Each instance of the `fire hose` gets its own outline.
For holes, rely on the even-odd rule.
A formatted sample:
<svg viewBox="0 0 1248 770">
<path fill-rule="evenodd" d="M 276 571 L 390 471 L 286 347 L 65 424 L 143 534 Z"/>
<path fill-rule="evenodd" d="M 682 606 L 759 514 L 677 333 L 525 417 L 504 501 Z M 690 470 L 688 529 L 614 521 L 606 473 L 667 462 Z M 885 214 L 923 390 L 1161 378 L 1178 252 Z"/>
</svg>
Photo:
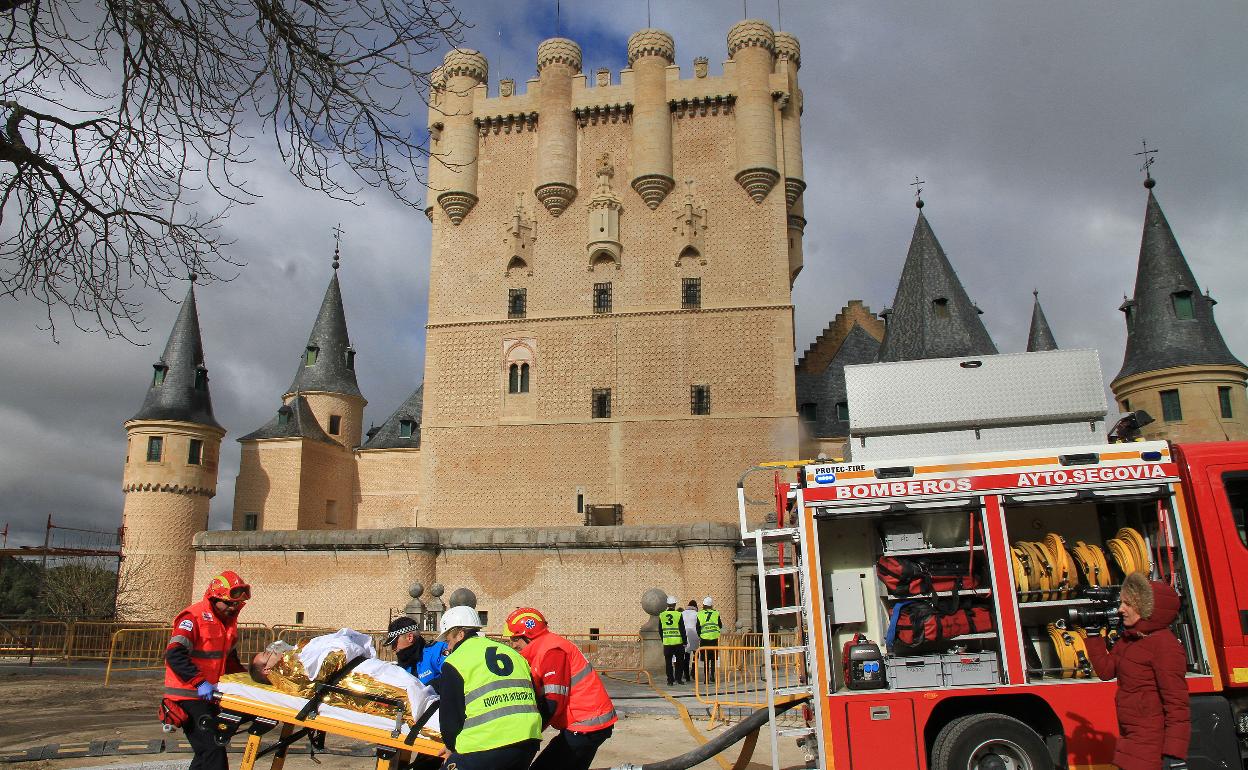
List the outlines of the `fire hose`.
<svg viewBox="0 0 1248 770">
<path fill-rule="evenodd" d="M 614 767 L 610 770 L 685 770 L 707 760 L 761 728 L 769 719 L 768 709 L 764 707 L 754 712 L 740 722 L 726 730 L 715 738 L 693 750 L 681 755 L 667 759 L 640 765 L 628 763 Z M 806 696 L 775 706 L 775 712 L 777 716 L 800 704 L 807 702 L 810 696 Z"/>
</svg>

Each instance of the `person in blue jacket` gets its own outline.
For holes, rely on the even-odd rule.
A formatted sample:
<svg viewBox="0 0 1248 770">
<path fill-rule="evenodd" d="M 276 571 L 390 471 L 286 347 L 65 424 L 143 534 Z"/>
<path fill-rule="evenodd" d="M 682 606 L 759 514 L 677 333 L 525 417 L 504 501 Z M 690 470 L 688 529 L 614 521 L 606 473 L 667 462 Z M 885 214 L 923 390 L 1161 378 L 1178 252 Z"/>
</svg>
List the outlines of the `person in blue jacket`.
<svg viewBox="0 0 1248 770">
<path fill-rule="evenodd" d="M 447 655 L 447 643 L 440 641 L 427 644 L 420 633 L 418 624 L 409 617 L 401 616 L 391 621 L 385 644 L 395 651 L 397 664 L 417 678 L 424 684 L 436 687 L 442 670 L 442 665 Z"/>
</svg>

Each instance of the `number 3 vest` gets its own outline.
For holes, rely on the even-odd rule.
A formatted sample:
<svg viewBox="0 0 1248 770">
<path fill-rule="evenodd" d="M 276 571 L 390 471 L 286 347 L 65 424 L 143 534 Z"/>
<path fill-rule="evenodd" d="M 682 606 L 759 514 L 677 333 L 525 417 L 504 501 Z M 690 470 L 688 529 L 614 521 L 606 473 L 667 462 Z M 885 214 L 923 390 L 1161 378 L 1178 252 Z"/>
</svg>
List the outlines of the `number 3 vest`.
<svg viewBox="0 0 1248 770">
<path fill-rule="evenodd" d="M 465 718 L 463 728 L 455 740 L 456 753 L 481 752 L 529 740 L 540 739 L 542 727 L 529 665 L 518 653 L 506 646 L 483 637 L 470 637 L 463 640 L 444 662 L 452 666 L 463 678 L 465 695 Z"/>
<path fill-rule="evenodd" d="M 680 625 L 682 621 L 682 615 L 679 611 L 671 610 L 665 610 L 659 614 L 659 619 L 661 630 L 661 638 L 663 646 L 672 646 L 682 644 Z"/>
</svg>

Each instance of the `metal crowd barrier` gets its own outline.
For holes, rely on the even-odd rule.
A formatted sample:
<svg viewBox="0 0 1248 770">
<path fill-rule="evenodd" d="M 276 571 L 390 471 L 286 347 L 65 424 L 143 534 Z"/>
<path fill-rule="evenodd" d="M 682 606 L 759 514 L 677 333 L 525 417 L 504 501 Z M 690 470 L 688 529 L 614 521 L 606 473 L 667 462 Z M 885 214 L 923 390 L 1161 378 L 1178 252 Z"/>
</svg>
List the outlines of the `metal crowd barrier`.
<svg viewBox="0 0 1248 770">
<path fill-rule="evenodd" d="M 68 661 L 107 661 L 111 654 L 113 634 L 122 629 L 162 629 L 167 635 L 172 623 L 101 621 L 76 621 L 71 624 L 64 657 Z"/>
<path fill-rule="evenodd" d="M 36 657 L 60 657 L 64 655 L 66 640 L 69 634 L 69 624 L 63 621 L 45 620 L 0 620 L 0 657 L 23 657 L 32 659 Z"/>
<path fill-rule="evenodd" d="M 692 663 L 694 670 L 694 694 L 699 702 L 710 706 L 710 722 L 725 721 L 732 715 L 729 709 L 753 711 L 765 706 L 767 702 L 767 687 L 764 650 L 760 647 L 728 646 L 711 646 L 697 648 Z M 798 686 L 806 673 L 804 653 L 773 656 L 771 663 L 774 688 Z M 791 712 L 784 717 L 794 719 L 796 715 Z"/>
<path fill-rule="evenodd" d="M 567 634 L 562 636 L 575 644 L 586 657 L 595 670 L 601 674 L 630 675 L 637 682 L 650 681 L 650 674 L 644 667 L 642 661 L 642 640 L 638 634 Z"/>
<path fill-rule="evenodd" d="M 164 668 L 164 655 L 170 639 L 171 629 L 162 626 L 151 628 L 121 628 L 114 632 L 111 639 L 105 675 L 105 686 L 109 683 L 113 673 L 126 671 L 157 670 Z M 272 632 L 262 624 L 247 624 L 239 623 L 239 658 L 244 665 L 271 640 Z M 247 639 L 247 647 L 242 643 Z"/>
</svg>

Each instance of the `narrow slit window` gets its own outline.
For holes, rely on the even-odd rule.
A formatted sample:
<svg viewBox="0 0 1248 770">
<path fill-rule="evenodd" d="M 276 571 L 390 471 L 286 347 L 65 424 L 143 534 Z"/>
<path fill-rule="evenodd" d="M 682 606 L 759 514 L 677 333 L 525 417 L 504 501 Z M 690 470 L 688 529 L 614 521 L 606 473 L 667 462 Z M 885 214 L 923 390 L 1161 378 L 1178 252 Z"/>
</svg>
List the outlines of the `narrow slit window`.
<svg viewBox="0 0 1248 770">
<path fill-rule="evenodd" d="M 514 363 L 509 365 L 508 372 L 508 392 L 512 394 L 519 393 L 520 382 L 519 379 L 519 365 Z"/>
<path fill-rule="evenodd" d="M 700 309 L 701 305 L 701 279 L 698 277 L 687 277 L 682 279 L 682 309 Z"/>
<path fill-rule="evenodd" d="M 593 311 L 597 314 L 604 314 L 612 312 L 612 282 L 594 283 L 593 302 Z"/>
<path fill-rule="evenodd" d="M 353 348 L 348 348 L 345 354 L 345 361 L 347 369 L 354 371 L 355 365 L 356 352 Z"/>
<path fill-rule="evenodd" d="M 163 436 L 150 436 L 148 440 L 147 449 L 147 462 L 160 462 L 163 454 Z"/>
<path fill-rule="evenodd" d="M 696 415 L 709 415 L 711 412 L 711 394 L 709 385 L 692 385 L 690 390 L 691 414 Z"/>
<path fill-rule="evenodd" d="M 523 288 L 514 289 L 509 289 L 508 304 L 508 317 L 514 319 L 526 318 L 527 308 L 527 290 Z"/>
<path fill-rule="evenodd" d="M 1220 416 L 1224 419 L 1229 419 L 1233 418 L 1233 413 L 1231 397 L 1231 387 L 1227 386 L 1218 386 L 1218 398 L 1220 410 Z"/>
<path fill-rule="evenodd" d="M 190 439 L 188 449 L 188 456 L 187 463 L 190 465 L 201 465 L 203 453 L 203 441 L 199 439 Z"/>
<path fill-rule="evenodd" d="M 526 363 L 520 364 L 519 387 L 519 393 L 529 393 L 530 366 Z"/>
<path fill-rule="evenodd" d="M 208 387 L 208 376 L 206 368 L 199 366 L 196 370 L 194 386 L 194 390 L 201 392 L 207 391 Z"/>
<path fill-rule="evenodd" d="M 337 415 L 331 415 L 329 421 L 329 433 L 332 435 L 339 435 L 341 430 L 341 416 Z"/>
<path fill-rule="evenodd" d="M 611 417 L 611 388 L 594 388 L 591 392 L 591 416 L 595 419 L 603 419 Z"/>
</svg>

